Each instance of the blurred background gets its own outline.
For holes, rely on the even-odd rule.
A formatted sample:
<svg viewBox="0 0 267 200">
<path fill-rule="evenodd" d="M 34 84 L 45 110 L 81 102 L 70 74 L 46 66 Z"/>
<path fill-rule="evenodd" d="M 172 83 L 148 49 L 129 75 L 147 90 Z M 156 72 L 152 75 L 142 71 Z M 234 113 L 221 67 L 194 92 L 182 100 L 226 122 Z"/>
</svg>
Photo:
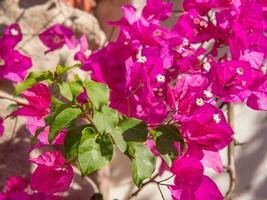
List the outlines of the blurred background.
<svg viewBox="0 0 267 200">
<path fill-rule="evenodd" d="M 118 20 L 121 16 L 121 11 L 120 7 L 125 4 L 132 3 L 140 10 L 144 4 L 145 0 L 32 0 L 0 0 L 0 33 L 4 30 L 5 26 L 14 22 L 18 22 L 22 29 L 24 38 L 19 47 L 24 54 L 29 55 L 33 58 L 33 69 L 38 71 L 49 68 L 54 68 L 59 62 L 61 65 L 74 63 L 72 52 L 64 48 L 53 53 L 44 55 L 45 48 L 38 39 L 38 34 L 46 28 L 56 23 L 62 23 L 73 28 L 78 33 L 86 32 L 91 44 L 90 48 L 94 49 L 102 46 L 109 40 L 115 40 L 119 30 L 115 30 L 105 24 L 109 21 Z M 262 112 L 252 110 L 242 105 L 234 105 L 234 127 L 236 140 L 244 145 L 236 147 L 235 159 L 237 171 L 237 187 L 234 196 L 236 200 L 267 200 L 267 114 Z M 74 181 L 69 192 L 65 194 L 67 200 L 88 200 L 100 187 L 105 193 L 106 200 L 123 200 L 128 198 L 136 189 L 132 183 L 130 171 L 130 163 L 126 157 L 117 152 L 110 166 L 100 171 L 99 173 L 87 178 L 83 179 L 76 173 Z M 22 175 L 27 178 L 33 169 L 27 160 L 29 159 L 28 148 L 31 142 L 31 138 L 24 125 L 24 120 L 20 118 L 18 120 L 14 119 L 9 119 L 5 121 L 6 130 L 4 136 L 0 138 L 0 191 L 3 187 L 7 176 Z M 152 184 L 144 187 L 144 188 L 135 199 L 142 200 L 158 200 L 162 199 L 156 185 Z M 217 175 L 209 171 L 206 172 L 214 178 L 222 192 L 225 193 L 229 186 L 229 182 L 227 173 Z M 14 88 L 10 81 L 0 81 L 0 95 L 12 97 Z M 10 102 L 0 99 L 0 115 L 4 117 L 7 113 L 7 107 Z M 166 199 L 171 199 L 167 189 L 162 187 L 163 192 Z M 169 26 L 174 23 L 178 16 L 173 16 L 172 19 L 165 23 Z M 182 3 L 180 0 L 174 0 L 175 7 L 180 8 Z M 74 73 L 78 73 L 85 78 L 89 75 L 78 70 Z M 226 149 L 221 154 L 226 164 Z M 38 154 L 35 150 L 30 156 Z M 166 174 L 161 179 L 170 175 Z"/>
</svg>

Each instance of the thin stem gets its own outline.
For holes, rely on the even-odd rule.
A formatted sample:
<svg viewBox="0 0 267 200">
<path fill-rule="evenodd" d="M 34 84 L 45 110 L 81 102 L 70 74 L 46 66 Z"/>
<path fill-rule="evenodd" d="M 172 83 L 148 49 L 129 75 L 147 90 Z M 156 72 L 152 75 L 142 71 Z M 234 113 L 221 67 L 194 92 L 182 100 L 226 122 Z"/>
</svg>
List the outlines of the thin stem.
<svg viewBox="0 0 267 200">
<path fill-rule="evenodd" d="M 14 102 L 18 104 L 20 104 L 20 102 L 12 98 L 8 97 L 0 96 L 0 99 L 3 99 L 8 100 Z"/>
<path fill-rule="evenodd" d="M 176 13 L 184 13 L 186 11 L 182 10 L 176 9 L 178 10 L 174 10 L 171 12 Z"/>
<path fill-rule="evenodd" d="M 165 198 L 159 184 L 157 184 L 157 186 L 161 195 L 162 199 L 165 200 Z"/>
<path fill-rule="evenodd" d="M 228 147 L 227 156 L 228 162 L 227 171 L 229 175 L 230 183 L 229 183 L 230 185 L 225 197 L 225 200 L 232 200 L 234 192 L 236 185 L 236 171 L 234 157 L 235 147 L 235 143 L 233 140 Z M 233 127 L 234 123 L 234 115 L 233 104 L 229 103 L 227 105 L 228 111 L 227 113 L 228 117 L 228 121 L 231 127 Z"/>
<path fill-rule="evenodd" d="M 160 183 L 167 181 L 175 176 L 174 174 L 169 177 L 160 181 L 157 182 Z"/>
<path fill-rule="evenodd" d="M 145 186 L 151 183 L 155 183 L 154 179 L 160 175 L 158 174 L 157 174 L 154 176 L 148 181 L 142 184 L 142 187 L 140 188 L 136 191 L 130 195 L 128 199 L 130 199 L 138 195 L 144 187 Z"/>
<path fill-rule="evenodd" d="M 95 124 L 92 120 L 90 116 L 90 114 L 89 116 L 87 112 L 86 114 L 86 112 L 81 105 L 80 108 L 83 114 L 84 118 L 88 120 L 93 127 L 97 130 L 97 128 Z"/>
<path fill-rule="evenodd" d="M 15 121 L 12 132 L 11 139 L 10 137 L 10 142 L 12 142 L 16 137 L 16 131 L 18 120 L 17 116 L 15 119 Z"/>
<path fill-rule="evenodd" d="M 115 28 L 117 27 L 113 26 L 109 35 L 107 42 L 110 42 L 115 31 Z"/>
</svg>

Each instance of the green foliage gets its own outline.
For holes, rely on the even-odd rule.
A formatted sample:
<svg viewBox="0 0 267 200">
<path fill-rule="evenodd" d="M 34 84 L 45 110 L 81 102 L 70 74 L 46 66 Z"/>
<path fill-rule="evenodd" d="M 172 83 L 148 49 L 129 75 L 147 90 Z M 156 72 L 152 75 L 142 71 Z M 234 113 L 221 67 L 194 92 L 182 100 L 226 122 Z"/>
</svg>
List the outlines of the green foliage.
<svg viewBox="0 0 267 200">
<path fill-rule="evenodd" d="M 122 131 L 122 133 L 123 137 L 126 142 L 145 142 L 147 139 L 148 130 L 146 124 L 141 120 L 133 118 L 127 118 L 124 120 L 118 125 Z"/>
<path fill-rule="evenodd" d="M 76 68 L 74 67 L 79 67 L 82 65 L 78 64 L 76 64 L 72 66 L 64 66 L 58 65 L 56 68 L 55 73 L 58 77 L 58 75 L 62 75 L 63 74 L 71 69 Z"/>
<path fill-rule="evenodd" d="M 65 157 L 68 161 L 72 160 L 78 156 L 78 148 L 80 141 L 80 140 L 82 136 L 82 132 L 84 128 L 89 127 L 85 125 L 84 126 L 76 127 L 73 128 L 69 130 L 68 131 L 64 141 L 64 149 Z"/>
<path fill-rule="evenodd" d="M 118 117 L 118 112 L 115 110 L 105 105 L 100 109 L 100 111 L 95 110 L 92 119 L 97 129 L 100 133 L 111 133 L 113 129 L 117 126 L 119 120 Z"/>
<path fill-rule="evenodd" d="M 66 128 L 67 132 L 64 142 L 64 155 L 68 162 L 71 162 L 77 158 L 82 176 L 88 175 L 108 164 L 112 158 L 113 154 L 113 146 L 114 144 L 126 155 L 131 159 L 132 165 L 132 176 L 135 184 L 140 188 L 145 179 L 150 178 L 155 170 L 156 164 L 155 158 L 149 149 L 145 145 L 148 135 L 148 129 L 146 123 L 141 120 L 133 118 L 127 118 L 122 116 L 115 110 L 108 106 L 109 100 L 109 89 L 107 85 L 90 80 L 82 81 L 77 76 L 74 82 L 65 82 L 60 80 L 60 76 L 69 70 L 74 67 L 58 65 L 55 73 L 48 71 L 36 73 L 30 73 L 24 82 L 18 85 L 16 89 L 17 94 L 29 88 L 40 81 L 48 80 L 52 81 L 51 84 L 57 85 L 59 90 L 60 96 L 52 96 L 52 100 L 51 113 L 45 119 L 46 125 L 40 128 L 36 131 L 35 138 L 47 127 L 49 126 L 49 134 L 48 139 L 51 144 L 59 132 Z M 82 104 L 78 102 L 77 97 L 85 90 L 88 97 L 88 103 Z M 155 130 L 157 140 L 166 142 L 160 129 Z M 80 126 L 77 125 L 77 119 L 85 119 L 78 122 L 81 122 Z M 169 153 L 169 150 L 161 149 L 161 152 L 165 152 Z"/>
<path fill-rule="evenodd" d="M 109 98 L 109 89 L 107 85 L 90 80 L 91 81 L 86 81 L 85 80 L 84 85 L 86 89 L 87 94 L 93 106 L 96 110 L 100 110 L 103 105 L 108 104 Z"/>
<path fill-rule="evenodd" d="M 81 172 L 83 176 L 88 175 L 108 164 L 109 162 L 112 158 L 113 154 L 113 146 L 111 138 L 107 135 L 103 136 L 101 136 L 97 133 L 95 129 L 94 129 L 90 127 L 88 128 L 87 128 L 82 131 L 82 135 L 78 148 L 78 160 Z"/>
<path fill-rule="evenodd" d="M 58 83 L 60 94 L 64 97 L 70 101 L 75 101 L 79 94 L 80 95 L 83 91 L 83 87 L 81 82 L 80 81 L 76 81 L 74 82 L 60 82 Z"/>
<path fill-rule="evenodd" d="M 78 108 L 68 107 L 54 117 L 54 119 L 50 124 L 50 132 L 48 138 L 49 142 L 52 143 L 52 142 L 56 137 L 59 132 L 63 129 L 65 128 L 75 119 L 81 114 L 81 110 Z"/>
<path fill-rule="evenodd" d="M 115 143 L 121 152 L 125 152 L 127 149 L 127 144 L 123 137 L 122 132 L 122 130 L 118 127 L 116 127 L 111 133 L 113 139 Z"/>
<path fill-rule="evenodd" d="M 140 143 L 134 143 L 129 146 L 129 153 L 131 158 L 132 156 L 132 174 L 133 180 L 137 187 L 141 187 L 144 180 L 151 177 L 155 170 L 156 166 L 156 160 L 154 156 L 151 152 L 144 144 Z"/>
<path fill-rule="evenodd" d="M 46 80 L 52 80 L 53 78 L 53 74 L 52 72 L 48 70 L 48 71 L 37 72 L 33 72 L 29 73 L 29 74 L 24 81 L 24 82 L 17 84 L 15 90 L 15 95 L 18 95 L 25 90 L 31 87 L 37 83 Z"/>
<path fill-rule="evenodd" d="M 163 157 L 170 167 L 172 160 L 174 160 L 177 158 L 178 154 L 177 150 L 175 146 L 175 142 L 179 142 L 181 147 L 181 151 L 183 150 L 184 146 L 184 141 L 180 134 L 178 128 L 173 125 L 164 125 L 160 126 L 154 130 L 155 135 L 154 133 L 155 138 L 156 148 Z"/>
<path fill-rule="evenodd" d="M 10 104 L 9 106 L 8 104 L 7 110 L 10 114 L 11 113 L 17 110 L 18 110 L 19 106 L 16 104 Z"/>
</svg>

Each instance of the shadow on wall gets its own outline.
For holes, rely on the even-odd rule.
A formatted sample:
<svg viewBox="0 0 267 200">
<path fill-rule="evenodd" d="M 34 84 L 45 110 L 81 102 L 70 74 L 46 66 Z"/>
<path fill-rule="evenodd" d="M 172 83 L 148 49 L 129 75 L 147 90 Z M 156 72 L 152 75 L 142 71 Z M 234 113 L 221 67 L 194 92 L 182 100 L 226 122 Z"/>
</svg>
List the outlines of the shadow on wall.
<svg viewBox="0 0 267 200">
<path fill-rule="evenodd" d="M 11 137 L 5 142 L 0 144 L 0 181 L 1 187 L 0 185 L 0 190 L 2 190 L 4 185 L 7 178 L 11 176 L 22 176 L 26 179 L 30 173 L 29 153 L 28 153 L 31 142 L 29 137 L 29 133 L 27 131 L 25 126 L 22 126 L 18 129 L 17 134 L 15 139 L 11 139 Z"/>
<path fill-rule="evenodd" d="M 26 9 L 37 5 L 45 4 L 48 0 L 36 0 L 32 1 L 26 0 L 20 0 L 19 3 L 19 7 L 22 8 Z"/>
<path fill-rule="evenodd" d="M 265 169 L 262 173 L 258 173 L 260 169 L 264 164 L 263 162 L 266 160 L 267 144 L 266 146 L 267 136 L 267 114 L 262 119 L 258 121 L 258 125 L 256 122 L 254 127 L 261 127 L 254 135 L 254 137 L 247 143 L 241 147 L 236 148 L 241 148 L 242 154 L 236 159 L 237 175 L 238 180 L 237 181 L 237 190 L 236 192 L 238 196 L 248 192 L 252 194 L 255 199 L 260 200 L 267 199 L 267 192 L 266 188 L 267 184 L 267 174 Z M 254 180 L 260 176 L 264 177 L 261 182 L 257 183 L 257 187 L 253 185 Z"/>
<path fill-rule="evenodd" d="M 97 0 L 97 5 L 94 12 L 96 14 L 95 15 L 99 21 L 101 27 L 104 32 L 106 33 L 108 39 L 110 35 L 111 36 L 113 36 L 109 38 L 112 40 L 116 39 L 118 34 L 118 30 L 116 29 L 114 32 L 112 26 L 107 25 L 107 22 L 111 21 L 115 21 L 119 20 L 122 16 L 122 12 L 121 7 L 124 5 L 129 4 L 133 1 L 129 0 Z"/>
</svg>

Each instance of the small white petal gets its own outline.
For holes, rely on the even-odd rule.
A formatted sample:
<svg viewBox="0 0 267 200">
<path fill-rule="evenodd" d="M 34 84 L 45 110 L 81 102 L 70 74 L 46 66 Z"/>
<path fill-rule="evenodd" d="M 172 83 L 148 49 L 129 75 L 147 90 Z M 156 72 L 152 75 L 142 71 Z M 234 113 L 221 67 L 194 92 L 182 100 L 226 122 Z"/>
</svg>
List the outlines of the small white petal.
<svg viewBox="0 0 267 200">
<path fill-rule="evenodd" d="M 159 73 L 156 77 L 157 81 L 161 83 L 164 83 L 165 81 L 165 76 L 160 74 Z"/>
<path fill-rule="evenodd" d="M 213 119 L 217 124 L 221 122 L 221 119 L 219 114 L 214 114 L 213 117 Z"/>
<path fill-rule="evenodd" d="M 202 98 L 197 98 L 196 100 L 196 104 L 199 106 L 203 106 L 205 102 L 204 101 Z"/>
<path fill-rule="evenodd" d="M 11 35 L 16 36 L 19 34 L 18 30 L 17 30 L 13 28 L 13 29 L 10 30 L 11 34 Z"/>
</svg>

